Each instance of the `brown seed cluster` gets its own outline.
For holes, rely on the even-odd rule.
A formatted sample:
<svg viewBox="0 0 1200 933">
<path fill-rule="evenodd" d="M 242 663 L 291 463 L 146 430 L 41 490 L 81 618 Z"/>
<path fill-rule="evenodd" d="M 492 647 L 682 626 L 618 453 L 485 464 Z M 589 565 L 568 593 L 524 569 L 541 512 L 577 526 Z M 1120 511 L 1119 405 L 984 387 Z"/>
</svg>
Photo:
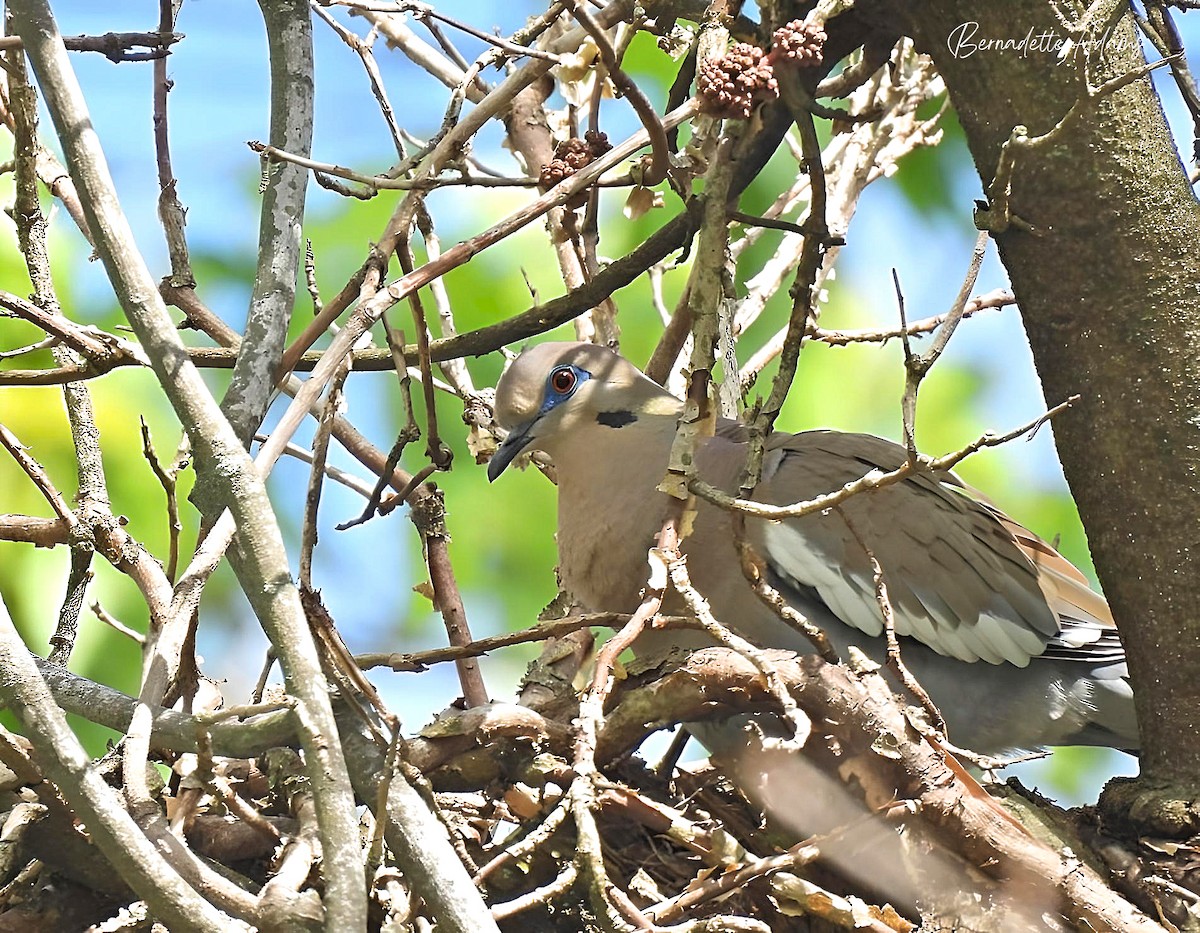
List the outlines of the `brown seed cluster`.
<svg viewBox="0 0 1200 933">
<path fill-rule="evenodd" d="M 757 104 L 777 98 L 779 91 L 773 68 L 779 66 L 812 67 L 821 63 L 826 33 L 819 25 L 797 19 L 776 30 L 772 38 L 772 48 L 768 53 L 750 43 L 736 43 L 723 57 L 702 61 L 697 74 L 697 92 L 703 111 L 718 117 L 747 119 Z"/>
<path fill-rule="evenodd" d="M 559 143 L 554 154 L 554 158 L 541 169 L 539 176 L 539 184 L 547 190 L 575 173 L 612 148 L 605 133 L 590 130 L 585 133 L 584 138 L 572 138 Z"/>
<path fill-rule="evenodd" d="M 820 25 L 800 20 L 793 20 L 774 32 L 772 49 L 769 57 L 777 64 L 787 63 L 800 67 L 811 67 L 821 64 L 823 56 L 823 47 L 827 37 Z"/>
<path fill-rule="evenodd" d="M 778 87 L 771 65 L 762 49 L 747 43 L 736 43 L 723 57 L 702 61 L 697 76 L 697 91 L 703 111 L 722 118 L 747 119 L 755 105 L 763 101 L 775 99 L 778 95 Z"/>
</svg>

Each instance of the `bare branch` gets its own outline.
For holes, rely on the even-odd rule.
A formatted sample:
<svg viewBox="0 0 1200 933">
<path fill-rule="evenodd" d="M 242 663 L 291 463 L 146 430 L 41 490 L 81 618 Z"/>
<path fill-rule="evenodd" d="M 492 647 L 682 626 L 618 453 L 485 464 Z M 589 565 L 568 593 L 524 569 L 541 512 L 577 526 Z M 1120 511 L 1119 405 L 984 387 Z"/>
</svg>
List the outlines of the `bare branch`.
<svg viewBox="0 0 1200 933">
<path fill-rule="evenodd" d="M 186 212 L 177 195 L 177 184 L 172 168 L 169 139 L 168 98 L 172 85 L 167 73 L 167 58 L 163 56 L 155 59 L 154 68 L 153 116 L 154 136 L 160 192 L 158 206 L 159 219 L 162 224 L 171 264 L 171 284 L 179 287 L 195 285 L 185 234 Z M 179 4 L 173 0 L 159 0 L 159 34 L 169 34 L 174 28 Z"/>
<path fill-rule="evenodd" d="M 95 135 L 76 131 L 92 124 L 48 5 L 42 0 L 21 0 L 10 5 L 14 22 L 41 84 L 68 161 L 72 165 L 96 245 L 122 304 L 183 424 L 188 427 L 197 453 L 223 466 L 215 472 L 256 562 L 257 583 L 244 588 L 291 674 L 304 725 L 304 744 L 314 778 L 314 788 L 325 843 L 330 900 L 351 928 L 365 921 L 365 887 L 353 868 L 360 864 L 354 803 L 340 746 L 328 740 L 337 730 L 295 588 L 264 586 L 262 580 L 288 580 L 288 567 L 277 523 L 258 474 L 194 368 L 186 363 L 182 345 L 121 212 Z M 203 914 L 193 911 L 190 923 Z"/>
<path fill-rule="evenodd" d="M 299 266 L 306 193 L 305 174 L 295 166 L 279 162 L 268 171 L 261 212 L 257 272 L 238 359 L 221 407 L 237 435 L 245 445 L 260 425 L 275 390 L 275 372 L 284 347 L 295 298 L 296 277 Z M 275 146 L 307 157 L 311 149 L 313 126 L 313 56 L 310 13 L 306 0 L 259 0 L 271 49 L 271 143 Z M 214 517 L 210 506 L 204 509 L 210 522 Z"/>
<path fill-rule="evenodd" d="M 412 518 L 421 536 L 426 553 L 435 607 L 442 615 L 452 647 L 463 647 L 472 643 L 465 610 L 448 554 L 448 535 L 444 522 L 444 509 L 441 493 L 437 492 L 422 497 L 412 510 Z M 468 707 L 486 705 L 490 700 L 477 662 L 468 657 L 461 657 L 455 661 Z"/>
<path fill-rule="evenodd" d="M 63 36 L 63 43 L 68 50 L 98 52 L 115 63 L 160 60 L 170 54 L 170 47 L 184 38 L 181 34 L 161 30 L 157 32 L 112 32 L 97 36 Z M 21 36 L 0 36 L 0 51 L 23 49 Z M 148 52 L 132 52 L 137 47 L 146 48 Z"/>
<path fill-rule="evenodd" d="M 218 932 L 230 930 L 230 921 L 179 877 L 142 833 L 126 811 L 116 791 L 109 787 L 83 750 L 21 641 L 4 603 L 0 599 L 0 663 L 9 674 L 0 685 L 6 704 L 15 712 L 39 753 L 39 764 L 63 796 L 86 823 L 93 838 L 100 842 L 117 871 L 163 919 L 179 928 Z"/>
<path fill-rule="evenodd" d="M 71 529 L 77 524 L 77 518 L 65 499 L 53 484 L 43 467 L 31 456 L 26 451 L 25 447 L 8 428 L 0 423 L 0 443 L 21 468 L 46 499 L 59 517 Z"/>
<path fill-rule="evenodd" d="M 772 520 L 800 517 L 834 507 L 854 495 L 892 485 L 920 472 L 936 473 L 948 471 L 972 454 L 984 448 L 998 446 L 1023 435 L 1034 432 L 1049 419 L 1070 407 L 1079 397 L 1073 396 L 1024 425 L 999 435 L 984 434 L 963 448 L 936 458 L 928 458 L 922 455 L 891 471 L 874 470 L 834 491 L 808 501 L 785 506 L 775 506 L 731 496 L 698 479 L 693 479 L 688 486 L 695 494 L 716 505 L 752 516 Z"/>
</svg>

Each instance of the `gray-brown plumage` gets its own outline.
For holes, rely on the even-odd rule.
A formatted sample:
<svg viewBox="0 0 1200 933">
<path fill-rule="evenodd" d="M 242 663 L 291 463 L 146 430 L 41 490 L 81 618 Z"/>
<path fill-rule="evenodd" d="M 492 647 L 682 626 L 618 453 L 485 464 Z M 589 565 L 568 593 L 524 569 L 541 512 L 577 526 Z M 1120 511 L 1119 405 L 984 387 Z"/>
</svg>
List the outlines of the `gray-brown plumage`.
<svg viewBox="0 0 1200 933">
<path fill-rule="evenodd" d="M 853 497 L 841 506 L 884 568 L 905 662 L 945 714 L 953 742 L 984 751 L 1078 743 L 1136 749 L 1137 731 L 1122 649 L 1107 605 L 1073 566 L 1033 534 L 968 494 L 951 474 L 919 474 L 890 487 Z M 581 343 L 549 343 L 527 349 L 511 365 L 497 388 L 496 420 L 511 432 L 488 466 L 494 480 L 521 451 L 542 450 L 554 460 L 559 482 L 558 546 L 563 587 L 582 605 L 592 610 L 633 611 L 647 575 L 646 554 L 666 515 L 667 497 L 655 489 L 664 475 L 682 403 L 627 362 L 604 348 Z M 837 510 L 779 522 L 749 519 L 748 533 L 790 603 L 824 629 L 841 652 L 853 643 L 878 660 L 883 656 L 882 619 L 866 554 Z M 828 493 L 874 469 L 891 470 L 905 461 L 904 449 L 878 437 L 828 431 L 771 437 L 756 500 L 784 505 Z M 721 620 L 759 644 L 808 652 L 810 645 L 757 599 L 743 577 L 735 552 L 727 513 L 702 501 L 694 531 L 683 543 L 692 580 Z M 734 492 L 745 462 L 744 431 L 737 422 L 724 422 L 696 449 L 698 475 L 719 488 Z"/>
</svg>

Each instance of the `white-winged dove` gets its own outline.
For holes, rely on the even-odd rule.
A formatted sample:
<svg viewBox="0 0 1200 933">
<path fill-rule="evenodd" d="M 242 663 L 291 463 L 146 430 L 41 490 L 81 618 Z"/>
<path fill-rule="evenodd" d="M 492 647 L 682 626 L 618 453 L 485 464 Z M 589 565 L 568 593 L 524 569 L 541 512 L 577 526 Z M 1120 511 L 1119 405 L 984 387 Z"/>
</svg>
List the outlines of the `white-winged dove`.
<svg viewBox="0 0 1200 933">
<path fill-rule="evenodd" d="M 1091 743 L 1134 751 L 1139 740 L 1123 651 L 1107 605 L 1076 568 L 1038 537 L 968 494 L 952 473 L 914 475 L 894 485 L 851 497 L 841 507 L 882 565 L 905 663 L 944 714 L 952 742 L 982 751 Z M 522 451 L 541 450 L 552 458 L 558 475 L 558 546 L 562 587 L 589 610 L 632 612 L 647 577 L 646 556 L 667 514 L 668 497 L 655 489 L 664 476 L 683 403 L 608 349 L 584 343 L 548 343 L 528 348 L 512 364 L 497 385 L 496 421 L 510 432 L 489 463 L 491 481 Z M 877 660 L 884 658 L 883 621 L 866 552 L 837 509 L 779 522 L 748 519 L 747 535 L 768 565 L 771 581 L 797 610 L 823 628 L 840 654 L 852 643 Z M 818 430 L 770 438 L 756 501 L 785 505 L 828 493 L 872 470 L 892 470 L 907 459 L 902 447 L 870 435 Z M 812 646 L 759 600 L 745 580 L 735 551 L 728 512 L 701 501 L 695 525 L 683 546 L 693 584 L 708 599 L 717 618 L 760 645 L 810 652 Z M 716 487 L 735 493 L 746 458 L 744 426 L 724 420 L 696 449 L 697 474 Z"/>
</svg>

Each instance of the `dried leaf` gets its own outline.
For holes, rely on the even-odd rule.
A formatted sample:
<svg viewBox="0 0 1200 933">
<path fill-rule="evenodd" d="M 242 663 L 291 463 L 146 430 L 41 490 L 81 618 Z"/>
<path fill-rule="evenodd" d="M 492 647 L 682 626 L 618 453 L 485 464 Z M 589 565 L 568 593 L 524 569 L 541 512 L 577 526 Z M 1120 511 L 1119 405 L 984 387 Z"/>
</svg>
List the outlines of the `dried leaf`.
<svg viewBox="0 0 1200 933">
<path fill-rule="evenodd" d="M 685 539 L 691 535 L 694 529 L 695 522 L 698 516 L 698 509 L 694 507 L 692 508 L 684 508 L 681 512 L 679 524 L 679 536 L 681 540 Z"/>
<path fill-rule="evenodd" d="M 658 591 L 666 590 L 668 580 L 668 561 L 661 548 L 655 547 L 648 551 L 648 560 L 650 571 L 648 581 L 649 588 Z"/>
<path fill-rule="evenodd" d="M 636 185 L 630 192 L 626 200 L 623 210 L 624 216 L 631 220 L 637 220 L 653 209 L 663 207 L 664 203 L 662 194 L 652 189 Z"/>
<path fill-rule="evenodd" d="M 513 814 L 523 819 L 530 819 L 540 814 L 542 810 L 540 796 L 535 789 L 526 784 L 518 783 L 504 791 L 504 800 Z"/>
<path fill-rule="evenodd" d="M 421 581 L 412 587 L 413 592 L 426 598 L 432 604 L 436 605 L 435 593 L 431 584 L 429 581 Z"/>
<path fill-rule="evenodd" d="M 472 425 L 467 437 L 467 445 L 469 453 L 477 464 L 487 462 L 498 448 L 498 444 L 494 435 L 477 425 Z"/>
<path fill-rule="evenodd" d="M 686 499 L 689 494 L 687 484 L 687 478 L 684 474 L 674 471 L 669 471 L 657 486 L 657 490 L 678 499 Z"/>
<path fill-rule="evenodd" d="M 630 893 L 636 894 L 643 898 L 649 903 L 660 903 L 666 899 L 653 878 L 643 869 L 639 868 L 629 882 L 628 889 Z"/>
</svg>

